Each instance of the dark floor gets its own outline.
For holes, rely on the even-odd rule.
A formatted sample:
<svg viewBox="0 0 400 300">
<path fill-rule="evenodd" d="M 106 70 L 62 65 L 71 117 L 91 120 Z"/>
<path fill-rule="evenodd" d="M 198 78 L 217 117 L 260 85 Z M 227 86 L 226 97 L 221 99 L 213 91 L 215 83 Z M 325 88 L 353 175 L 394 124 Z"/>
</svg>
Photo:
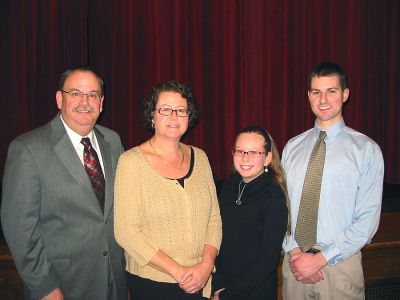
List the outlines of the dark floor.
<svg viewBox="0 0 400 300">
<path fill-rule="evenodd" d="M 365 293 L 365 300 L 399 300 L 400 298 L 400 282 L 397 280 L 391 280 L 393 281 L 388 281 L 384 283 L 368 286 L 366 286 Z"/>
</svg>

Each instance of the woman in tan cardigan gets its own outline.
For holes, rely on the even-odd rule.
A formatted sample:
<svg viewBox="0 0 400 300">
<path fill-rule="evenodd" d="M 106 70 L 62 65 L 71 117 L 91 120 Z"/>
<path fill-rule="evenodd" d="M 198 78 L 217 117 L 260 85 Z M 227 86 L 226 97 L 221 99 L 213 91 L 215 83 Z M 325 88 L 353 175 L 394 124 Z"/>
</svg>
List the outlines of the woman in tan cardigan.
<svg viewBox="0 0 400 300">
<path fill-rule="evenodd" d="M 116 241 L 126 250 L 128 285 L 132 298 L 136 300 L 146 299 L 201 299 L 210 295 L 209 279 L 214 266 L 214 262 L 221 243 L 221 221 L 215 187 L 210 166 L 206 155 L 201 149 L 180 143 L 182 136 L 196 123 L 198 114 L 196 99 L 189 88 L 178 82 L 170 81 L 156 85 L 148 98 L 144 101 L 144 119 L 147 128 L 154 131 L 154 135 L 144 143 L 125 152 L 119 159 L 115 183 L 115 231 Z"/>
</svg>

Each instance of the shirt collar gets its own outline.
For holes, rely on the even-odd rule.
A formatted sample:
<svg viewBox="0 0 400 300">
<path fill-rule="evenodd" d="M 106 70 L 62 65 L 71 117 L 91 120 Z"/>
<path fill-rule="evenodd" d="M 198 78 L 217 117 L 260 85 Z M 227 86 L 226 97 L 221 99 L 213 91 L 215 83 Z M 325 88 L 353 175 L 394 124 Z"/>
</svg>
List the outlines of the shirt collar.
<svg viewBox="0 0 400 300">
<path fill-rule="evenodd" d="M 81 141 L 83 137 L 88 137 L 90 140 L 92 145 L 96 150 L 97 148 L 97 140 L 95 139 L 93 130 L 86 136 L 82 136 L 73 130 L 67 125 L 63 119 L 61 113 L 60 116 L 62 123 L 63 123 L 68 135 L 70 138 L 72 142 L 75 147 L 81 145 Z"/>
<path fill-rule="evenodd" d="M 333 138 L 341 132 L 345 126 L 345 123 L 343 118 L 341 118 L 341 120 L 335 124 L 326 129 L 323 130 L 326 131 L 327 135 L 327 136 L 329 139 Z M 314 129 L 314 131 L 315 133 L 317 139 L 319 135 L 319 133 L 322 130 L 320 126 L 315 122 Z"/>
</svg>

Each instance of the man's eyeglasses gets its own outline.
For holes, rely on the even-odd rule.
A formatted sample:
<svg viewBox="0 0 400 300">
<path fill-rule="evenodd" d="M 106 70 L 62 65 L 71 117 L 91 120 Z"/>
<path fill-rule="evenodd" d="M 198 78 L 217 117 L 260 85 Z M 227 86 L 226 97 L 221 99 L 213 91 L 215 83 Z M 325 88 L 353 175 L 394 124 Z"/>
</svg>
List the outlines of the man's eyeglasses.
<svg viewBox="0 0 400 300">
<path fill-rule="evenodd" d="M 265 152 L 253 151 L 245 151 L 236 149 L 232 149 L 232 154 L 233 156 L 244 157 L 245 154 L 247 154 L 249 158 L 260 158 L 262 154 L 265 154 Z"/>
<path fill-rule="evenodd" d="M 66 93 L 74 99 L 77 100 L 82 100 L 85 95 L 89 100 L 96 100 L 100 99 L 101 95 L 100 93 L 96 91 L 92 91 L 87 93 L 84 93 L 78 90 L 73 90 L 67 91 L 61 90 L 61 92 Z"/>
<path fill-rule="evenodd" d="M 161 107 L 159 108 L 154 110 L 158 111 L 158 113 L 164 116 L 170 116 L 175 112 L 178 117 L 188 117 L 189 113 L 190 112 L 186 109 L 181 108 L 179 109 L 173 109 L 166 107 Z"/>
</svg>

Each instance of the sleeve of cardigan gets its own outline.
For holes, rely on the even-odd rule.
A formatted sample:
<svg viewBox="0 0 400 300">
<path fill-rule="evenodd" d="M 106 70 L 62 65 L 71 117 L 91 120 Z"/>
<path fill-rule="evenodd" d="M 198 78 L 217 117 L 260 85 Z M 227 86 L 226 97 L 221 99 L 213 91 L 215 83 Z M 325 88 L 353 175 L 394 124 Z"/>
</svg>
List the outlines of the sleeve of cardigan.
<svg viewBox="0 0 400 300">
<path fill-rule="evenodd" d="M 114 190 L 114 228 L 116 240 L 121 247 L 142 266 L 148 263 L 153 256 L 155 255 L 159 248 L 156 242 L 144 236 L 141 230 L 141 189 L 140 178 L 137 166 L 139 162 L 126 152 L 121 155 L 117 166 Z"/>
<path fill-rule="evenodd" d="M 206 244 L 208 244 L 214 247 L 219 251 L 221 243 L 222 237 L 222 226 L 220 213 L 215 184 L 212 173 L 210 165 L 206 155 L 202 150 L 203 156 L 204 154 L 206 173 L 207 183 L 209 190 L 211 198 L 211 206 L 212 204 L 211 210 L 210 217 L 208 225 L 206 240 Z"/>
</svg>

